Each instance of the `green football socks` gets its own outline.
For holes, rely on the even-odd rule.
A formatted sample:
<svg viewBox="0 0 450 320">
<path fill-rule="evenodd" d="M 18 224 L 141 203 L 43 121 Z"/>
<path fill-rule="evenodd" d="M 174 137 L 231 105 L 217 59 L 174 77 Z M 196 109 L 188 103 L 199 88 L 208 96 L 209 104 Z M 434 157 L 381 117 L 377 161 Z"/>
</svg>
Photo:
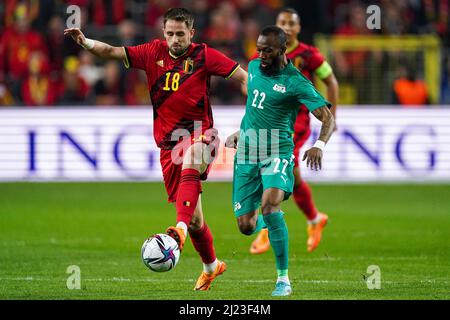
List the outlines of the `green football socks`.
<svg viewBox="0 0 450 320">
<path fill-rule="evenodd" d="M 269 237 L 271 245 L 275 254 L 277 271 L 279 276 L 287 276 L 288 272 L 288 231 L 286 223 L 284 219 L 283 212 L 274 212 L 263 216 L 265 224 L 266 224 L 269 232 Z"/>
</svg>

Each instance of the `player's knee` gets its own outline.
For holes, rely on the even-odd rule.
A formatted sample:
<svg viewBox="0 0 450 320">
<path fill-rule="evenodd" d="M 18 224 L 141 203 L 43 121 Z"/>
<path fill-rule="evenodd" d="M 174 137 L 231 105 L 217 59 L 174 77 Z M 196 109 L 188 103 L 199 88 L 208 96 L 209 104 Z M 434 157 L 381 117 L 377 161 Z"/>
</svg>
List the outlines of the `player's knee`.
<svg viewBox="0 0 450 320">
<path fill-rule="evenodd" d="M 193 169 L 197 170 L 201 173 L 205 171 L 206 166 L 203 160 L 203 145 L 200 143 L 195 143 L 189 147 L 183 159 L 182 169 Z"/>
<path fill-rule="evenodd" d="M 267 214 L 275 212 L 279 212 L 281 203 L 276 201 L 270 201 L 268 202 L 263 204 L 261 208 L 263 213 L 263 214 Z"/>
<path fill-rule="evenodd" d="M 238 226 L 241 233 L 248 236 L 253 234 L 256 227 L 255 225 L 250 223 L 246 221 L 238 221 Z"/>
<path fill-rule="evenodd" d="M 265 191 L 263 195 L 262 203 L 261 207 L 262 211 L 263 214 L 267 214 L 280 211 L 281 206 L 281 202 L 284 200 L 285 192 L 282 190 L 275 188 L 270 188 Z"/>
</svg>

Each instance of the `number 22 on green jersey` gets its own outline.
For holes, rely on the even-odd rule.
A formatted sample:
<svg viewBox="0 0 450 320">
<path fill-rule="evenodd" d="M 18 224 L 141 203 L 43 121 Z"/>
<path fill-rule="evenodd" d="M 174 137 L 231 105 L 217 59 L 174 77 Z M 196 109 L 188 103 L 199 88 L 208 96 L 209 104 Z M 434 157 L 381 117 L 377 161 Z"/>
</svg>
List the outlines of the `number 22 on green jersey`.
<svg viewBox="0 0 450 320">
<path fill-rule="evenodd" d="M 254 97 L 252 102 L 252 106 L 257 108 L 260 109 L 264 109 L 263 103 L 266 97 L 266 95 L 264 92 L 260 92 L 256 89 L 254 89 L 253 92 Z"/>
</svg>

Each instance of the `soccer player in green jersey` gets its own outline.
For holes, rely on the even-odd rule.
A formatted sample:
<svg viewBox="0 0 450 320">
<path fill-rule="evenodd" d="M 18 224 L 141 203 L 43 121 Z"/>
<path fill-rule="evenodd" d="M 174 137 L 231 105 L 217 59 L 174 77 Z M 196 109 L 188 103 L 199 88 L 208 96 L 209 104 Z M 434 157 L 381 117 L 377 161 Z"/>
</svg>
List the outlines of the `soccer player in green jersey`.
<svg viewBox="0 0 450 320">
<path fill-rule="evenodd" d="M 234 162 L 233 193 L 233 206 L 239 229 L 244 235 L 251 235 L 265 227 L 268 228 L 270 242 L 275 254 L 278 278 L 272 296 L 286 296 L 291 294 L 292 290 L 288 275 L 288 231 L 281 208 L 282 201 L 288 199 L 293 190 L 294 182 L 293 168 L 294 164 L 292 133 L 295 116 L 299 109 L 299 105 L 304 104 L 315 117 L 322 122 L 319 138 L 311 149 L 306 151 L 303 158 L 311 169 L 320 170 L 322 165 L 323 149 L 333 132 L 335 125 L 333 116 L 329 109 L 331 105 L 317 91 L 312 84 L 286 57 L 286 34 L 279 27 L 269 26 L 263 29 L 257 41 L 258 59 L 249 62 L 246 111 L 240 127 L 240 131 L 228 137 L 226 143 L 227 147 L 238 147 Z M 260 206 L 263 215 L 258 215 Z"/>
</svg>

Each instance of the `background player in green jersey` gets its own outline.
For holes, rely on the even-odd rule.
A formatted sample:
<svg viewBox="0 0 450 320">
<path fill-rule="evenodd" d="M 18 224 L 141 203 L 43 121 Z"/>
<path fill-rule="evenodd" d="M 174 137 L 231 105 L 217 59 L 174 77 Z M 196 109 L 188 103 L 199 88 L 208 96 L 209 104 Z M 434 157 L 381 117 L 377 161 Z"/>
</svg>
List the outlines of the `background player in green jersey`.
<svg viewBox="0 0 450 320">
<path fill-rule="evenodd" d="M 233 183 L 233 206 L 239 229 L 244 235 L 251 235 L 267 225 L 269 238 L 275 254 L 278 278 L 272 296 L 286 296 L 291 294 L 292 290 L 288 276 L 288 232 L 281 207 L 281 202 L 287 199 L 292 192 L 294 183 L 293 168 L 293 157 L 292 124 L 293 115 L 298 112 L 300 104 L 304 104 L 322 124 L 319 138 L 313 147 L 306 151 L 303 160 L 307 160 L 307 166 L 316 170 L 321 169 L 323 148 L 328 141 L 335 127 L 334 118 L 329 109 L 331 105 L 319 94 L 313 86 L 286 57 L 286 34 L 279 27 L 269 26 L 263 29 L 257 41 L 258 58 L 250 62 L 248 72 L 247 98 L 246 111 L 241 123 L 240 131 L 227 138 L 226 146 L 235 148 L 239 140 L 235 159 Z M 261 206 L 262 215 L 257 215 Z"/>
</svg>

